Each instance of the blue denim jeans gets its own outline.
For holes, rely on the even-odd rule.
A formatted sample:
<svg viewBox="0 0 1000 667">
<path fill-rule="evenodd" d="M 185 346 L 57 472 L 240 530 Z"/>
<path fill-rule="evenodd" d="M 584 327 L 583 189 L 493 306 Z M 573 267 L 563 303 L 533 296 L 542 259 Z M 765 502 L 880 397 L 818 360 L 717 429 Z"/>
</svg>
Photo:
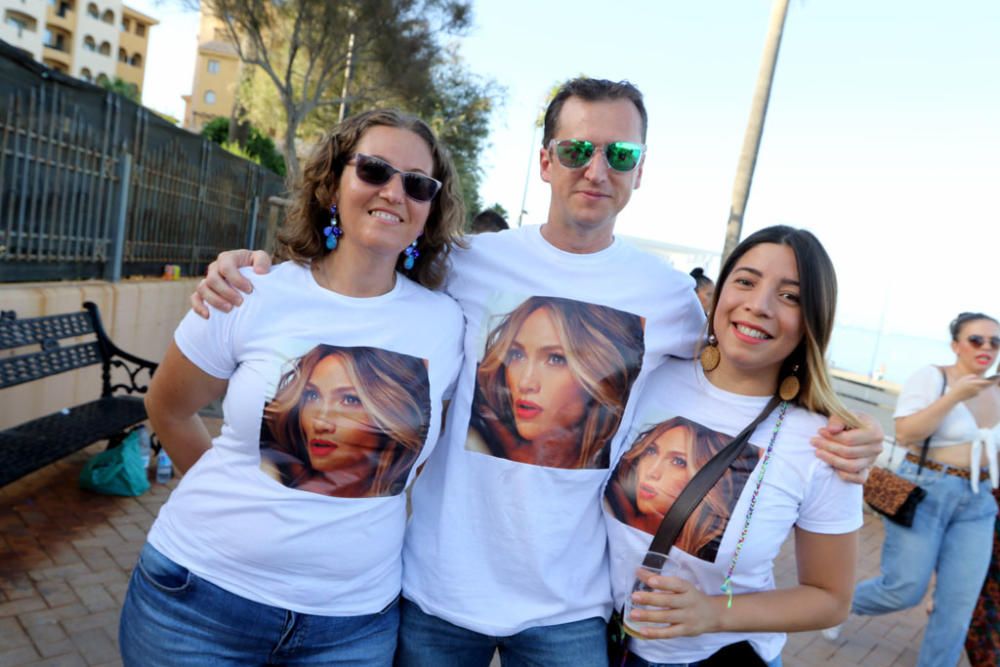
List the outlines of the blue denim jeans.
<svg viewBox="0 0 1000 667">
<path fill-rule="evenodd" d="M 629 653 L 622 667 L 698 667 L 699 662 L 689 663 L 654 663 L 647 661 L 639 656 Z M 782 660 L 780 655 L 768 663 L 768 667 L 782 667 Z"/>
<path fill-rule="evenodd" d="M 957 664 L 963 650 L 966 634 L 991 558 L 994 522 L 997 515 L 997 507 L 988 482 L 981 482 L 978 493 L 972 493 L 969 480 L 925 469 L 917 480 L 917 464 L 904 460 L 897 471 L 902 477 L 918 483 L 928 494 L 918 506 L 913 525 L 910 529 L 884 519 L 885 534 L 879 576 L 859 583 L 855 590 L 851 612 L 862 615 L 878 615 L 909 608 L 919 603 L 926 592 L 932 572 L 937 571 L 933 611 L 928 620 L 918 660 L 918 667 L 928 667 Z"/>
<path fill-rule="evenodd" d="M 422 611 L 418 605 L 403 598 L 401 604 L 399 645 L 396 661 L 397 667 L 488 667 L 495 651 L 499 651 L 502 667 L 608 667 L 606 639 L 606 621 L 597 617 L 558 625 L 533 627 L 511 636 L 499 637 L 486 635 L 465 629 Z"/>
<path fill-rule="evenodd" d="M 302 667 L 340 665 L 390 666 L 395 652 L 399 618 L 398 602 L 394 602 L 379 613 L 359 616 L 333 617 L 302 614 L 254 602 L 221 589 L 170 560 L 147 543 L 144 547 L 130 581 L 120 621 L 119 642 L 124 667 L 223 667 L 281 665 Z"/>
</svg>

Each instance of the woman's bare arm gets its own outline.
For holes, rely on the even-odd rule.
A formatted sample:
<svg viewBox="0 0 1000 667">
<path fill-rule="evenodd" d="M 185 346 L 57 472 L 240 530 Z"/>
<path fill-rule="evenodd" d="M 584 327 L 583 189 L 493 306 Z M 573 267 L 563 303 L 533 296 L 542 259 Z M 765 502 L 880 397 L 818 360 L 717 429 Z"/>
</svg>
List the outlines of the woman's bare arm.
<svg viewBox="0 0 1000 667">
<path fill-rule="evenodd" d="M 228 381 L 208 375 L 186 358 L 172 340 L 163 359 L 156 371 L 145 399 L 145 405 L 154 431 L 166 449 L 173 463 L 182 473 L 187 471 L 211 445 L 211 437 L 197 412 L 225 393 Z"/>
<path fill-rule="evenodd" d="M 732 606 L 727 608 L 727 597 L 723 595 L 706 595 L 684 580 L 672 577 L 652 577 L 647 582 L 658 591 L 633 594 L 633 600 L 638 604 L 663 607 L 657 610 L 638 610 L 633 613 L 637 619 L 657 623 L 670 623 L 664 627 L 645 627 L 641 633 L 648 639 L 669 638 L 719 632 L 793 632 L 820 629 L 840 624 L 848 615 L 855 582 L 855 566 L 857 559 L 857 532 L 838 535 L 819 534 L 796 528 L 796 556 L 800 585 L 785 589 L 734 596 Z"/>
</svg>

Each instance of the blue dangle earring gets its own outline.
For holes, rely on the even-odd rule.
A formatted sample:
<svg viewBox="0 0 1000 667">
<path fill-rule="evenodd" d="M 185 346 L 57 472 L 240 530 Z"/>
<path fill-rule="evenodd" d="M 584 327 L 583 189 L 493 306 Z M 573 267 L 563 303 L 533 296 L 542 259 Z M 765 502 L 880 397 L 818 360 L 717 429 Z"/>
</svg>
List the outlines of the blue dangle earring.
<svg viewBox="0 0 1000 667">
<path fill-rule="evenodd" d="M 330 207 L 330 213 L 331 217 L 329 225 L 323 228 L 323 233 L 326 237 L 325 244 L 327 249 L 331 251 L 337 248 L 339 238 L 343 235 L 343 230 L 338 226 L 337 211 L 336 203 L 332 203 Z"/>
<path fill-rule="evenodd" d="M 403 264 L 405 270 L 412 270 L 416 261 L 420 254 L 417 248 L 417 240 L 414 240 L 411 244 L 407 246 L 403 252 L 405 258 Z"/>
</svg>

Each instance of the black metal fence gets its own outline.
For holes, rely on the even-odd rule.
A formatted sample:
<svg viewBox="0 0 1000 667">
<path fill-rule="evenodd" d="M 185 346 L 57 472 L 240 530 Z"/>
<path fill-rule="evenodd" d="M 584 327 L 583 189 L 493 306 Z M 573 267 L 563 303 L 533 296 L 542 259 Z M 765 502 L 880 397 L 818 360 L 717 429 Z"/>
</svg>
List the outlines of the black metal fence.
<svg viewBox="0 0 1000 667">
<path fill-rule="evenodd" d="M 267 247 L 280 213 L 269 202 L 284 192 L 283 179 L 253 163 L 231 155 L 213 143 L 174 126 L 147 109 L 103 89 L 60 74 L 32 61 L 28 55 L 0 41 L 0 282 L 90 278 L 117 280 L 123 276 L 158 275 L 166 264 L 179 264 L 186 275 L 199 275 L 220 250 L 237 247 Z"/>
</svg>

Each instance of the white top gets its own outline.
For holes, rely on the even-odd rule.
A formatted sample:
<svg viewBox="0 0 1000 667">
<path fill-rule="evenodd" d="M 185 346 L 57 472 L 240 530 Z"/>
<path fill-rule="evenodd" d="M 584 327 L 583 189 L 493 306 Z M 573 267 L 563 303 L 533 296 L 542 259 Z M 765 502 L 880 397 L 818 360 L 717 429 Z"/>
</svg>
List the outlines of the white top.
<svg viewBox="0 0 1000 667">
<path fill-rule="evenodd" d="M 945 377 L 937 366 L 927 366 L 919 370 L 905 382 L 901 390 L 893 416 L 897 419 L 909 416 L 926 408 L 943 395 L 942 389 L 945 382 Z M 959 402 L 951 409 L 931 436 L 929 448 L 950 446 L 972 442 L 978 437 L 979 427 L 974 416 L 964 402 Z"/>
<path fill-rule="evenodd" d="M 222 588 L 250 600 L 303 613 L 326 615 L 360 615 L 378 612 L 398 595 L 401 583 L 401 551 L 405 522 L 404 486 L 431 451 L 438 435 L 443 399 L 448 397 L 461 362 L 461 311 L 449 297 L 429 291 L 397 273 L 394 290 L 374 298 L 350 298 L 318 286 L 308 268 L 287 261 L 263 277 L 244 269 L 243 273 L 254 284 L 254 294 L 230 314 L 213 310 L 207 321 L 189 312 L 174 337 L 183 354 L 207 374 L 229 380 L 221 434 L 182 480 L 160 512 L 148 540 L 167 557 Z M 296 384 L 291 373 L 297 363 L 309 368 L 310 351 L 331 352 Z M 403 391 L 379 391 L 378 373 Z M 278 389 L 292 411 L 279 411 Z M 283 414 L 290 414 L 283 431 L 278 425 Z"/>
<path fill-rule="evenodd" d="M 432 615 L 479 633 L 508 636 L 530 627 L 565 623 L 611 613 L 611 596 L 600 494 L 618 441 L 618 423 L 629 424 L 633 401 L 623 402 L 642 388 L 647 373 L 670 354 L 691 358 L 705 320 L 690 277 L 671 268 L 666 262 L 618 240 L 602 251 L 584 255 L 564 252 L 547 243 L 536 226 L 471 237 L 469 249 L 453 253 L 454 266 L 447 289 L 458 301 L 466 317 L 465 360 L 441 443 L 413 488 L 413 513 L 404 548 L 404 595 Z M 477 365 L 486 356 L 499 361 L 490 375 L 486 362 L 477 382 Z M 494 331 L 492 355 L 485 355 L 487 339 Z M 532 303 L 545 305 L 525 316 Z"/>
<path fill-rule="evenodd" d="M 727 393 L 708 382 L 696 361 L 670 360 L 651 375 L 639 401 L 627 448 L 611 476 L 604 497 L 616 609 L 622 607 L 632 587 L 637 567 L 642 561 L 664 513 L 698 468 L 754 420 L 770 399 Z M 793 525 L 814 533 L 841 534 L 857 530 L 862 524 L 862 486 L 842 481 L 831 467 L 816 457 L 809 440 L 827 419 L 795 406 L 789 406 L 768 463 L 747 535 L 732 577 L 733 595 L 774 589 L 773 562 Z M 742 531 L 764 453 L 770 441 L 779 412 L 778 408 L 756 428 L 749 446 L 691 515 L 669 555 L 664 574 L 682 577 L 709 595 L 719 595 Z M 762 658 L 769 662 L 779 655 L 786 639 L 784 633 L 720 633 L 666 640 L 630 640 L 629 649 L 651 663 L 686 663 L 702 660 L 728 644 L 748 639 Z M 678 427 L 677 423 L 663 424 L 679 417 L 696 426 Z"/>
</svg>

